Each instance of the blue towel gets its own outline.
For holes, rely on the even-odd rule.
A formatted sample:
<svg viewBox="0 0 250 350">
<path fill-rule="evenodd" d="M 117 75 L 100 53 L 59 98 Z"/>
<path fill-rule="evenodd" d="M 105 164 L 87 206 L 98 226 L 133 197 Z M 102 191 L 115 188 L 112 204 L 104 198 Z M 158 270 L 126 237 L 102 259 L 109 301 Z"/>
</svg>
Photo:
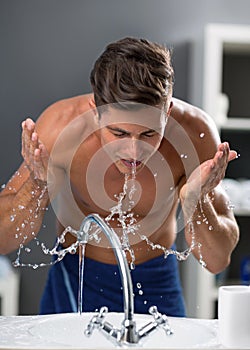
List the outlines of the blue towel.
<svg viewBox="0 0 250 350">
<path fill-rule="evenodd" d="M 185 317 L 185 310 L 183 296 L 179 277 L 178 264 L 175 256 L 170 255 L 166 258 L 161 256 L 140 264 L 137 264 L 134 270 L 131 270 L 134 292 L 134 312 L 147 314 L 150 306 L 156 305 L 159 311 L 169 316 L 176 316 Z M 117 265 L 101 263 L 85 257 L 84 270 L 83 301 L 83 311 L 88 312 L 92 312 L 98 310 L 103 306 L 107 306 L 110 312 L 123 312 L 123 302 L 122 287 L 119 272 Z M 45 314 L 77 312 L 78 288 L 79 283 L 78 268 L 79 260 L 78 255 L 67 254 L 62 261 L 52 266 L 49 272 L 47 282 L 41 302 L 40 309 L 40 314 Z"/>
</svg>

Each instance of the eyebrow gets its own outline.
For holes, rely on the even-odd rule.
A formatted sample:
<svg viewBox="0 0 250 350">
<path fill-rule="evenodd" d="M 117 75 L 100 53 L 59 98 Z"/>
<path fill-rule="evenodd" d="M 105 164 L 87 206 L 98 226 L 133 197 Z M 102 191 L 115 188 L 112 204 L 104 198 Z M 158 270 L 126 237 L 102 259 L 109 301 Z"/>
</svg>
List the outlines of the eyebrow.
<svg viewBox="0 0 250 350">
<path fill-rule="evenodd" d="M 129 135 L 131 133 L 127 131 L 118 127 L 116 127 L 106 126 L 106 128 L 112 131 L 119 132 Z M 155 129 L 149 129 L 141 133 L 139 134 L 142 135 L 150 133 L 157 132 Z"/>
</svg>

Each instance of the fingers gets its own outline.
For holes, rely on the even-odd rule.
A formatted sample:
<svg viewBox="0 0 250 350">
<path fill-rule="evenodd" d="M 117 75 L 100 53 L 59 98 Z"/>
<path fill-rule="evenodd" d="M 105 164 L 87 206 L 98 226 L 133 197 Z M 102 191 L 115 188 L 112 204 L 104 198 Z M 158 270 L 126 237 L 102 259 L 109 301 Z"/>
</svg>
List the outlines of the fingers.
<svg viewBox="0 0 250 350">
<path fill-rule="evenodd" d="M 28 162 L 30 154 L 34 154 L 34 152 L 38 145 L 37 143 L 38 141 L 38 137 L 36 133 L 34 133 L 35 127 L 35 123 L 29 118 L 22 123 L 23 132 L 22 135 L 22 152 L 24 159 Z"/>
<path fill-rule="evenodd" d="M 235 151 L 231 151 L 229 146 L 228 142 L 223 142 L 225 143 L 221 143 L 218 147 L 218 150 L 215 155 L 214 158 L 215 165 L 216 164 L 218 164 L 218 166 L 225 168 L 227 167 L 228 162 L 236 158 L 237 158 L 237 154 Z"/>
<path fill-rule="evenodd" d="M 217 178 L 221 178 L 220 179 L 224 178 L 225 174 L 228 164 L 228 162 L 236 158 L 237 158 L 237 152 L 230 149 L 228 142 L 225 142 L 220 144 L 211 164 L 211 169 L 212 169 L 216 172 L 217 176 Z"/>
<path fill-rule="evenodd" d="M 221 144 L 218 147 L 218 151 L 224 152 L 222 153 L 226 155 L 224 156 L 227 156 L 227 160 L 230 161 L 235 159 L 238 158 L 238 155 L 236 151 L 232 150 L 231 151 L 228 143 L 229 142 L 225 142 Z"/>
<path fill-rule="evenodd" d="M 33 175 L 35 179 L 40 179 L 38 180 L 46 181 L 46 177 L 48 158 L 48 154 L 45 147 L 41 142 L 35 129 L 35 124 L 32 119 L 28 118 L 22 123 L 23 134 L 22 132 L 22 154 L 26 164 Z"/>
<path fill-rule="evenodd" d="M 231 161 L 237 158 L 238 158 L 238 153 L 236 151 L 232 150 L 230 150 L 229 153 L 228 161 Z"/>
<path fill-rule="evenodd" d="M 200 183 L 200 195 L 202 196 L 208 193 L 214 189 L 220 182 L 224 178 L 227 167 L 229 161 L 237 158 L 237 154 L 235 151 L 231 151 L 227 142 L 224 142 L 218 146 L 217 152 L 215 154 L 213 158 L 208 160 L 201 164 L 199 168 L 199 172 L 194 171 L 189 178 L 189 183 L 193 183 L 195 187 L 195 183 Z"/>
<path fill-rule="evenodd" d="M 43 167 L 47 169 L 48 163 L 49 155 L 47 151 L 47 150 L 43 144 L 39 141 L 39 143 L 38 148 L 35 149 L 34 154 L 36 162 L 41 162 L 43 166 Z"/>
</svg>

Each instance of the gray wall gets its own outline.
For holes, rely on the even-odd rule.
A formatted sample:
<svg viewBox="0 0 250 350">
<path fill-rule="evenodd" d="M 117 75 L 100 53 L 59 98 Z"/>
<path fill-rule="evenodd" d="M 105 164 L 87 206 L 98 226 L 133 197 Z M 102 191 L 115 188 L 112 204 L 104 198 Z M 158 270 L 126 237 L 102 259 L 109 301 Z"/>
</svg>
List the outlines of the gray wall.
<svg viewBox="0 0 250 350">
<path fill-rule="evenodd" d="M 88 77 L 92 64 L 107 43 L 125 36 L 144 37 L 174 47 L 174 65 L 176 69 L 176 82 L 175 95 L 201 106 L 202 86 L 202 52 L 204 26 L 209 22 L 245 24 L 249 24 L 250 0 L 98 0 L 0 0 L 0 100 L 1 116 L 0 139 L 0 184 L 5 183 L 21 161 L 20 146 L 21 121 L 28 116 L 36 119 L 44 108 L 56 100 L 71 96 L 88 92 L 90 88 Z M 21 301 L 20 314 L 36 313 L 47 270 L 33 270 L 24 268 L 20 270 L 21 276 Z M 48 215 L 48 221 L 40 236 L 52 243 L 54 239 L 53 213 Z"/>
</svg>

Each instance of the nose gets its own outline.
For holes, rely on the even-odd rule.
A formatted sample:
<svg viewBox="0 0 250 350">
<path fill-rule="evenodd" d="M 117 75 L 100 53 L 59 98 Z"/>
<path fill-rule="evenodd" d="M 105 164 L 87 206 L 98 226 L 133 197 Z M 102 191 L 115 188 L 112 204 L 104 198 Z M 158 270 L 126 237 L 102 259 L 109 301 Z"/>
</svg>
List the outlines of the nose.
<svg viewBox="0 0 250 350">
<path fill-rule="evenodd" d="M 133 137 L 129 140 L 128 145 L 128 154 L 130 158 L 136 160 L 140 160 L 142 156 L 143 151 L 142 142 L 140 142 L 137 138 Z"/>
</svg>

